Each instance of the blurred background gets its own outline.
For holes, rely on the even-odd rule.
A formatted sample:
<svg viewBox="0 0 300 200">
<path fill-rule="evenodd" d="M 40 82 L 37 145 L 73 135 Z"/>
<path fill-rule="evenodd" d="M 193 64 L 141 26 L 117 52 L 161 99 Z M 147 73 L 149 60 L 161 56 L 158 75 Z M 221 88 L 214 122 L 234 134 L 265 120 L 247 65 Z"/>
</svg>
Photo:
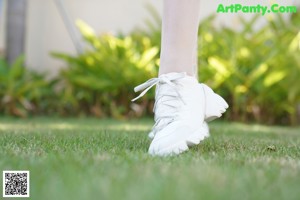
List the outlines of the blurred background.
<svg viewBox="0 0 300 200">
<path fill-rule="evenodd" d="M 126 119 L 151 115 L 153 104 L 154 90 L 136 103 L 129 101 L 137 95 L 132 92 L 135 86 L 157 75 L 159 64 L 162 0 L 37 0 L 0 0 L 0 115 L 21 117 L 40 116 L 79 116 L 112 117 L 118 119 Z M 223 119 L 240 121 L 252 123 L 296 125 L 300 122 L 300 13 L 290 13 L 270 14 L 263 16 L 259 14 L 217 14 L 216 10 L 219 3 L 230 4 L 221 0 L 209 2 L 201 1 L 201 22 L 199 26 L 199 48 L 198 56 L 200 81 L 206 83 L 229 102 L 230 108 Z M 282 0 L 274 1 L 256 0 L 248 1 L 232 0 L 230 3 L 243 3 L 243 5 L 269 5 L 276 3 L 285 6 L 300 5 L 296 0 Z"/>
</svg>

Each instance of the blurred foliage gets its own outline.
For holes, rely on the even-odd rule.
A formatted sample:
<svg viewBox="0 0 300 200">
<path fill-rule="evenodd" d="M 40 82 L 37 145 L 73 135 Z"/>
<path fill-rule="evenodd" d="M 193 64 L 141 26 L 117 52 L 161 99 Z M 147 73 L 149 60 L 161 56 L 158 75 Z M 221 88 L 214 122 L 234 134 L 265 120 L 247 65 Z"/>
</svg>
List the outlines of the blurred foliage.
<svg viewBox="0 0 300 200">
<path fill-rule="evenodd" d="M 248 22 L 240 18 L 242 25 L 242 30 L 240 31 L 224 27 L 217 28 L 213 26 L 214 17 L 207 18 L 200 26 L 199 35 L 199 76 L 203 82 L 207 83 L 219 93 L 223 95 L 229 102 L 231 106 L 228 117 L 232 119 L 245 121 L 254 120 L 258 122 L 269 123 L 297 123 L 297 107 L 300 103 L 300 34 L 299 30 L 300 24 L 300 16 L 297 14 L 292 16 L 287 21 L 283 20 L 282 15 L 276 15 L 268 19 L 268 24 L 257 30 L 254 29 L 256 23 L 260 17 L 258 15 Z"/>
<path fill-rule="evenodd" d="M 137 29 L 127 35 L 121 35 L 104 34 L 99 36 L 86 24 L 82 21 L 77 21 L 77 25 L 81 32 L 86 44 L 86 51 L 80 55 L 72 55 L 60 53 L 52 53 L 55 57 L 64 61 L 67 65 L 56 79 L 52 81 L 47 81 L 42 77 L 24 69 L 18 59 L 15 65 L 9 67 L 1 60 L 0 111 L 2 113 L 26 116 L 22 113 L 57 113 L 61 115 L 91 115 L 101 117 L 111 116 L 117 118 L 146 115 L 152 112 L 154 94 L 153 90 L 134 105 L 130 100 L 136 96 L 132 90 L 135 86 L 157 75 L 159 63 L 161 28 L 160 16 L 152 7 L 148 7 L 152 17 L 144 21 L 147 28 Z M 242 121 L 252 121 L 271 124 L 295 124 L 299 122 L 300 91 L 300 14 L 296 13 L 285 21 L 280 14 L 267 19 L 267 23 L 259 28 L 254 28 L 261 17 L 256 15 L 250 22 L 240 18 L 241 29 L 237 30 L 233 28 L 215 25 L 215 16 L 210 16 L 201 23 L 199 27 L 198 63 L 200 81 L 206 83 L 229 102 L 230 108 L 224 117 L 228 119 Z"/>
<path fill-rule="evenodd" d="M 26 117 L 30 113 L 42 113 L 46 112 L 49 108 L 48 102 L 51 102 L 50 96 L 53 96 L 52 86 L 54 85 L 54 81 L 46 81 L 44 76 L 35 72 L 29 70 L 24 67 L 24 56 L 20 56 L 10 67 L 6 61 L 0 58 L 0 113 L 16 116 L 22 117 Z"/>
<path fill-rule="evenodd" d="M 82 34 L 85 41 L 89 45 L 84 53 L 78 56 L 73 56 L 55 53 L 53 55 L 58 58 L 62 59 L 67 62 L 69 67 L 62 71 L 60 78 L 64 81 L 63 98 L 65 103 L 72 105 L 72 110 L 79 111 L 86 114 L 92 114 L 96 116 L 112 116 L 116 118 L 122 118 L 123 116 L 130 115 L 131 105 L 131 99 L 134 98 L 133 88 L 140 83 L 157 75 L 158 64 L 157 60 L 159 48 L 153 45 L 148 37 L 144 36 L 135 39 L 131 36 L 120 36 L 118 37 L 108 34 L 98 37 L 90 27 L 82 21 L 77 21 L 77 24 Z M 143 108 L 134 107 L 141 112 L 147 108 L 149 99 L 144 99 Z"/>
</svg>

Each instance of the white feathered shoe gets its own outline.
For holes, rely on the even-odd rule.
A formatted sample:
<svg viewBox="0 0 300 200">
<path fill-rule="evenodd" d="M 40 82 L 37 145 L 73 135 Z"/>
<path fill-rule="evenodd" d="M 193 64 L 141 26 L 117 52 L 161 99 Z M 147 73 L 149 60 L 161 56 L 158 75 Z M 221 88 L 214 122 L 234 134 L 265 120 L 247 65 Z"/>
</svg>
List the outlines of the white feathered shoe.
<svg viewBox="0 0 300 200">
<path fill-rule="evenodd" d="M 201 86 L 204 93 L 204 100 L 205 98 L 204 105 L 204 121 L 206 122 L 210 122 L 216 119 L 221 117 L 223 113 L 225 113 L 228 107 L 229 107 L 227 103 L 221 96 L 217 94 L 208 86 L 206 84 L 200 83 L 200 87 Z M 156 125 L 157 127 L 157 122 L 153 127 L 151 131 L 148 135 L 149 139 L 153 139 L 157 130 Z M 155 120 L 156 122 L 158 121 L 156 120 Z"/>
<path fill-rule="evenodd" d="M 144 90 L 134 101 L 142 96 L 156 84 L 156 90 L 154 110 L 155 116 L 155 123 L 149 136 L 153 139 L 149 149 L 149 154 L 162 156 L 178 154 L 188 150 L 188 147 L 194 145 L 198 144 L 205 138 L 209 136 L 209 130 L 206 122 L 219 117 L 225 112 L 228 106 L 224 99 L 212 91 L 209 87 L 204 84 L 199 84 L 195 77 L 186 75 L 186 73 L 168 73 L 155 78 L 151 79 L 135 88 L 135 91 L 139 91 Z"/>
</svg>

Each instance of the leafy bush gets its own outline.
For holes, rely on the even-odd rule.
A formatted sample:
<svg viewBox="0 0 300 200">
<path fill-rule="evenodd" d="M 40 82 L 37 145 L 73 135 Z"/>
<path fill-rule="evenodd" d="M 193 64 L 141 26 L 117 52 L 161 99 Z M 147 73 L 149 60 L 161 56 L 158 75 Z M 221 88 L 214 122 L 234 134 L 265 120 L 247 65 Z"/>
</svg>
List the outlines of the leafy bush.
<svg viewBox="0 0 300 200">
<path fill-rule="evenodd" d="M 253 28 L 259 16 L 254 17 L 251 21 L 247 22 L 241 18 L 243 29 L 239 31 L 224 27 L 218 29 L 213 26 L 214 17 L 208 18 L 205 22 L 201 24 L 199 34 L 199 76 L 203 82 L 207 83 L 224 96 L 230 102 L 231 108 L 227 116 L 233 119 L 246 121 L 251 120 L 267 123 L 296 123 L 297 117 L 297 106 L 300 102 L 300 33 L 298 28 L 300 24 L 300 16 L 293 15 L 286 23 L 279 14 L 274 18 L 269 19 L 269 23 L 257 31 Z"/>
<path fill-rule="evenodd" d="M 20 56 L 10 67 L 4 60 L 5 59 L 0 59 L 0 113 L 17 116 L 24 117 L 31 113 L 42 113 L 45 109 L 49 110 L 49 106 L 48 103 L 50 99 L 49 98 L 52 94 L 52 87 L 53 83 L 46 81 L 44 76 L 35 72 L 25 69 L 24 64 L 24 57 Z"/>
<path fill-rule="evenodd" d="M 78 21 L 77 24 L 85 40 L 89 46 L 83 54 L 76 56 L 54 53 L 56 57 L 62 59 L 68 63 L 68 68 L 62 71 L 61 78 L 64 82 L 64 94 L 63 98 L 65 104 L 71 105 L 72 109 L 88 114 L 92 114 L 98 116 L 111 116 L 119 118 L 130 113 L 130 99 L 135 96 L 132 91 L 135 86 L 148 79 L 157 75 L 157 59 L 158 47 L 152 45 L 148 37 L 140 37 L 139 40 L 135 40 L 130 36 L 122 37 L 124 36 L 117 37 L 108 34 L 98 37 L 91 28 L 82 21 Z M 143 103 L 144 107 L 138 110 L 144 110 L 148 100 L 146 98 Z"/>
</svg>

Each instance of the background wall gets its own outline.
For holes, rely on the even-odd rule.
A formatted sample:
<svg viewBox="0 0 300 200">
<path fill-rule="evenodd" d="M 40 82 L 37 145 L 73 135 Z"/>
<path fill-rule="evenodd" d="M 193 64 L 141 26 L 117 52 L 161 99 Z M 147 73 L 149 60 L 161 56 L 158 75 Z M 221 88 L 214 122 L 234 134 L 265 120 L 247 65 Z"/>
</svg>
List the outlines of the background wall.
<svg viewBox="0 0 300 200">
<path fill-rule="evenodd" d="M 27 63 L 29 67 L 42 71 L 49 71 L 54 74 L 64 64 L 50 57 L 49 52 L 55 51 L 62 52 L 71 52 L 75 53 L 75 48 L 54 2 L 54 0 L 28 0 L 27 24 L 26 45 L 26 53 Z M 145 4 L 152 4 L 161 14 L 162 10 L 162 0 L 63 0 L 70 15 L 71 20 L 82 19 L 90 25 L 99 33 L 110 31 L 115 32 L 121 31 L 126 33 L 138 26 L 143 26 L 143 21 L 147 18 L 149 14 L 145 8 Z M 221 0 L 210 1 L 209 3 L 203 0 L 201 6 L 201 19 L 210 14 L 216 13 L 217 5 L 221 3 L 228 5 L 232 3 L 241 3 L 244 5 L 255 5 L 259 3 L 264 5 L 268 5 L 276 1 L 256 0 L 250 0 L 246 1 L 236 0 L 227 1 Z M 218 14 L 218 24 L 227 25 L 239 28 L 237 14 Z M 0 16 L 0 52 L 4 47 L 4 40 L 5 2 L 9 0 L 4 0 Z M 282 5 L 291 5 L 296 3 L 296 0 L 278 0 L 276 2 Z M 252 14 L 244 14 L 243 17 L 251 18 Z M 266 17 L 261 17 L 261 23 L 265 23 Z"/>
</svg>

